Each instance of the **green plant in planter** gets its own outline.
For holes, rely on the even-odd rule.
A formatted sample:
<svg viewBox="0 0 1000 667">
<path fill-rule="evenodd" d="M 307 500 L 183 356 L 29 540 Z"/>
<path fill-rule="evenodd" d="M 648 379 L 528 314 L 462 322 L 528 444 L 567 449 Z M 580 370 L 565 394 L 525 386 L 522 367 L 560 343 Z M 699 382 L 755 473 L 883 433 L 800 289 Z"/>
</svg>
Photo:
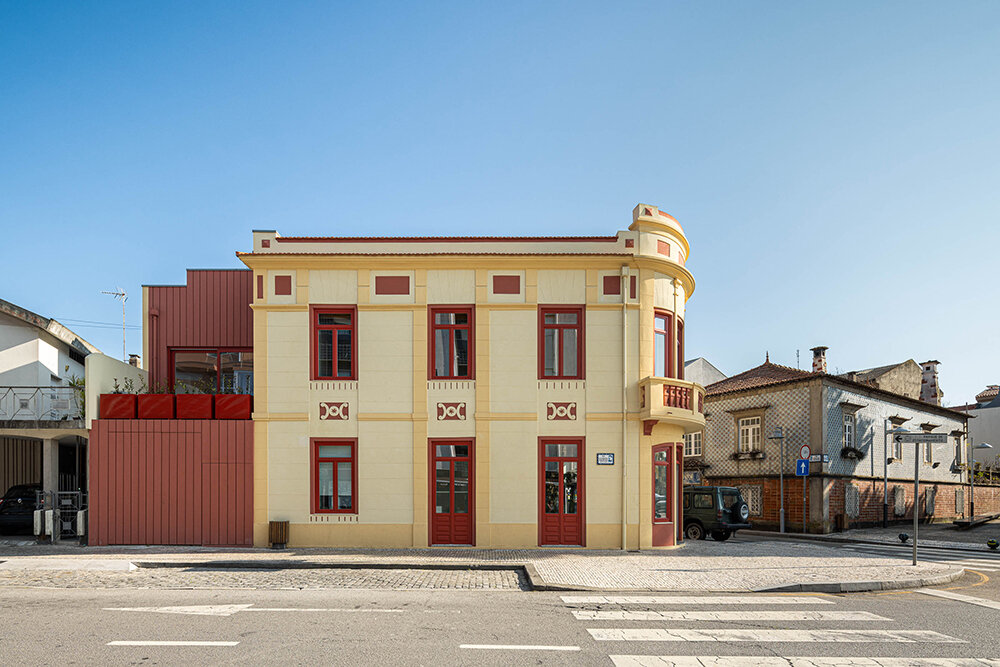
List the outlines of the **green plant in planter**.
<svg viewBox="0 0 1000 667">
<path fill-rule="evenodd" d="M 72 374 L 68 381 L 69 386 L 73 389 L 77 402 L 79 419 L 85 419 L 85 379 Z"/>
</svg>

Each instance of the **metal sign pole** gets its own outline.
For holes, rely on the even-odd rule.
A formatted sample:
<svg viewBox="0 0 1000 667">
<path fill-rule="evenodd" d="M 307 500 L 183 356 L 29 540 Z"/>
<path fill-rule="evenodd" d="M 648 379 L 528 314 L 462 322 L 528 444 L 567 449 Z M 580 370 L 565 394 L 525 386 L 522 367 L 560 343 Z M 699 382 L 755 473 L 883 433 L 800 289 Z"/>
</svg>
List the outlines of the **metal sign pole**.
<svg viewBox="0 0 1000 667">
<path fill-rule="evenodd" d="M 779 439 L 780 451 L 779 479 L 780 491 L 780 504 L 779 521 L 780 525 L 779 532 L 784 534 L 785 530 L 785 518 L 784 495 L 783 472 L 785 463 L 784 446 L 784 438 Z"/>
<path fill-rule="evenodd" d="M 915 443 L 914 454 L 914 490 L 913 513 L 913 543 L 912 564 L 916 567 L 918 555 L 918 529 L 919 507 L 919 478 L 920 456 L 920 443 Z"/>
</svg>

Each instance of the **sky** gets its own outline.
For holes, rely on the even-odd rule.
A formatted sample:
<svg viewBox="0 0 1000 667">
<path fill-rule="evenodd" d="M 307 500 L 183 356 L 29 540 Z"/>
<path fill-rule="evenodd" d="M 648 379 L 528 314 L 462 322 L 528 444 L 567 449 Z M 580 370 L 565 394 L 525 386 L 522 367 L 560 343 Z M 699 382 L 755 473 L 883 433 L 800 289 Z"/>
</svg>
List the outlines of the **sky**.
<svg viewBox="0 0 1000 667">
<path fill-rule="evenodd" d="M 728 375 L 764 361 L 809 367 L 812 347 L 826 344 L 831 373 L 913 360 L 938 359 L 946 405 L 967 402 L 988 383 L 1000 383 L 1000 311 L 996 295 L 1000 225 L 1000 2 L 453 2 L 329 2 L 0 2 L 0 229 L 3 235 L 1 298 L 65 323 L 111 356 L 121 355 L 120 304 L 102 290 L 127 290 L 127 351 L 141 353 L 141 284 L 183 284 L 186 268 L 242 267 L 234 252 L 250 250 L 252 229 L 276 229 L 281 235 L 605 235 L 628 227 L 635 203 L 655 204 L 681 221 L 692 247 L 689 266 L 698 284 L 686 311 L 687 354 L 705 357 Z"/>
</svg>

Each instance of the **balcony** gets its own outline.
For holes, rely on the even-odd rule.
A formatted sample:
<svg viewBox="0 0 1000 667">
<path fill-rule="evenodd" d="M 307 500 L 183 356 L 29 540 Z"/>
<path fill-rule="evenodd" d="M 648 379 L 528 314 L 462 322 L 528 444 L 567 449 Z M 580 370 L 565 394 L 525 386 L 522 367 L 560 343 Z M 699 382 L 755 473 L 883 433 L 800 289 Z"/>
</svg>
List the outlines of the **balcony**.
<svg viewBox="0 0 1000 667">
<path fill-rule="evenodd" d="M 16 386 L 14 387 L 0 387 L 0 423 L 9 427 L 34 426 L 66 425 L 67 422 L 83 422 L 83 390 L 62 386 L 56 387 Z"/>
<path fill-rule="evenodd" d="M 705 390 L 701 385 L 683 380 L 657 377 L 648 377 L 640 381 L 640 418 L 649 431 L 656 422 L 664 422 L 682 426 L 686 432 L 698 431 L 704 428 L 705 420 L 703 411 Z"/>
</svg>

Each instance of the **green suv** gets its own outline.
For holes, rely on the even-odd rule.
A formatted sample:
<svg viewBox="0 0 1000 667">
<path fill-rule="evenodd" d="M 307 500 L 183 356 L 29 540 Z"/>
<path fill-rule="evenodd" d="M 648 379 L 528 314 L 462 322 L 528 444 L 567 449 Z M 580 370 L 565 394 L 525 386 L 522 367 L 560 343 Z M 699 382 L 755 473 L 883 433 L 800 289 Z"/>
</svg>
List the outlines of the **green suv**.
<svg viewBox="0 0 1000 667">
<path fill-rule="evenodd" d="M 683 520 L 685 537 L 690 540 L 703 539 L 710 534 L 716 541 L 723 541 L 727 539 L 739 529 L 751 527 L 749 520 L 749 508 L 736 487 L 706 486 L 686 486 L 683 490 Z"/>
</svg>

